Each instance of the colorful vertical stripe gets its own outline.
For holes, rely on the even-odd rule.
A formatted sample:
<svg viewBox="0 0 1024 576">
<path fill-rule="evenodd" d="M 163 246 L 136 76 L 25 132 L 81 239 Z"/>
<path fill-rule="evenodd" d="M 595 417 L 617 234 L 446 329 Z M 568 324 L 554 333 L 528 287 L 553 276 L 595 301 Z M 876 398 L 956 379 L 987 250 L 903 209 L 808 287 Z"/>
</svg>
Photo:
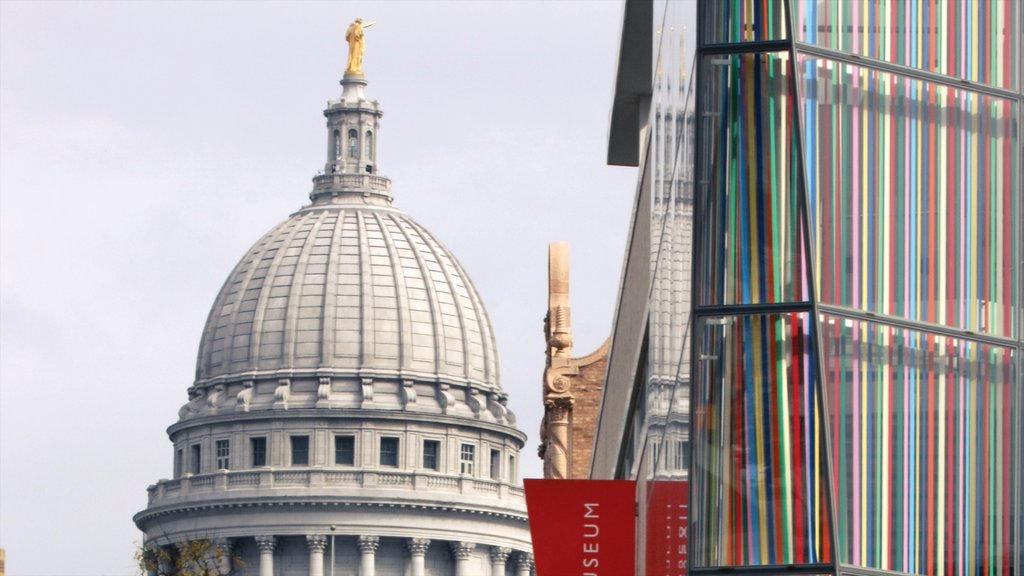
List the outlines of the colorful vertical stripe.
<svg viewBox="0 0 1024 576">
<path fill-rule="evenodd" d="M 701 233 L 697 251 L 699 280 L 696 298 L 699 305 L 728 305 L 806 301 L 809 297 L 806 281 L 806 252 L 800 208 L 801 180 L 794 128 L 796 124 L 794 99 L 791 93 L 792 65 L 787 52 L 707 56 L 704 60 L 704 113 L 711 121 L 707 123 L 704 145 L 709 147 L 708 161 L 698 168 L 701 179 L 710 184 L 710 193 L 702 199 Z"/>
<path fill-rule="evenodd" d="M 1015 30 L 1020 17 L 1020 1 L 1012 0 L 793 0 L 796 6 L 795 21 L 797 40 L 822 47 L 1008 89 L 1017 89 L 1019 80 L 1016 76 L 1020 55 L 1020 41 Z"/>
<path fill-rule="evenodd" d="M 724 43 L 778 40 L 786 39 L 785 6 L 783 0 L 718 0 L 704 4 L 703 9 L 706 35 L 704 40 L 709 43 Z"/>
<path fill-rule="evenodd" d="M 1019 572 L 1014 563 L 1014 486 L 1019 476 L 1014 441 L 1017 389 L 1016 356 L 1013 349 L 827 315 L 822 322 L 825 345 L 825 380 L 829 390 L 829 430 L 831 435 L 838 510 L 840 558 L 845 563 L 893 571 L 934 575 L 981 574 L 1007 576 Z"/>
<path fill-rule="evenodd" d="M 705 320 L 696 333 L 700 360 L 695 391 L 694 432 L 695 443 L 694 510 L 700 520 L 691 553 L 697 566 L 720 566 L 828 563 L 832 558 L 824 444 L 826 430 L 818 393 L 815 352 L 810 335 L 811 316 L 805 312 L 779 315 L 737 316 Z"/>
<path fill-rule="evenodd" d="M 1021 258 L 1017 235 L 1020 224 L 1020 167 L 1012 160 L 1019 141 L 1019 106 L 1013 101 L 823 59 L 801 56 L 799 66 L 804 94 L 804 134 L 820 297 L 821 302 L 1004 337 L 1014 337 L 1022 305 L 1015 267 Z"/>
</svg>

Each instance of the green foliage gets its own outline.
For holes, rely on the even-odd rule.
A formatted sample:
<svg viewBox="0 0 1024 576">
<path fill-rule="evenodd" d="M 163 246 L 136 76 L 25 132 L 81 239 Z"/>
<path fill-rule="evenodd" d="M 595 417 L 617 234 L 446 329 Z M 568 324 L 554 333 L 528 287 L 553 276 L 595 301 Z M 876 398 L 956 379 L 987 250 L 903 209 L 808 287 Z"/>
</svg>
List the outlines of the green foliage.
<svg viewBox="0 0 1024 576">
<path fill-rule="evenodd" d="M 244 562 L 236 555 L 232 555 L 229 548 L 222 546 L 208 539 L 200 539 L 179 543 L 173 547 L 162 547 L 148 546 L 139 548 L 134 556 L 141 573 L 159 576 L 230 576 L 236 569 L 244 566 Z"/>
</svg>

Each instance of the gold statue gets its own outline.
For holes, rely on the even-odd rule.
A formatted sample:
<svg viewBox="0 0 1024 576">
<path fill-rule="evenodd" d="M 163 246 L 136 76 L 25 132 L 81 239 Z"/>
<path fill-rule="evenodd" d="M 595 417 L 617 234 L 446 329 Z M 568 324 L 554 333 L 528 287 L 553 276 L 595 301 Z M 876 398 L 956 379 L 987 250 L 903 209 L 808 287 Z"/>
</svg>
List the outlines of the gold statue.
<svg viewBox="0 0 1024 576">
<path fill-rule="evenodd" d="M 364 29 L 373 26 L 376 22 L 371 22 L 364 25 L 361 18 L 358 18 L 348 27 L 345 38 L 349 45 L 348 60 L 345 75 L 362 75 L 362 59 L 365 48 L 364 35 Z"/>
</svg>

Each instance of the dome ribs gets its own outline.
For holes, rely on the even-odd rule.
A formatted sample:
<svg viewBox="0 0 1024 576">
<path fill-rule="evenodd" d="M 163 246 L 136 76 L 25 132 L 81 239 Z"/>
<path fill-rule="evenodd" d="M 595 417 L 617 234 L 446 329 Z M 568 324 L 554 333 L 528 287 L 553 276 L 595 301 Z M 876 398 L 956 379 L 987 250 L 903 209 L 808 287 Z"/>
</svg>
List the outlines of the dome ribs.
<svg viewBox="0 0 1024 576">
<path fill-rule="evenodd" d="M 373 288 L 371 280 L 372 273 L 371 271 L 369 243 L 366 232 L 364 212 L 358 211 L 355 214 L 359 232 L 358 236 L 360 244 L 359 251 L 360 316 L 361 328 L 359 366 L 363 368 L 371 367 L 375 358 L 374 341 L 370 336 L 373 330 L 374 315 L 373 304 Z"/>
<path fill-rule="evenodd" d="M 299 246 L 292 246 L 299 250 L 292 272 L 283 321 L 284 326 L 281 347 L 281 366 L 286 367 L 311 367 L 315 365 L 315 356 L 320 347 L 318 341 L 321 327 L 323 287 L 326 282 L 326 271 L 318 268 L 324 264 L 310 262 L 315 256 L 327 256 L 331 250 L 332 229 L 325 229 L 325 221 L 336 219 L 336 215 L 324 210 L 311 216 L 305 227 L 305 237 L 300 230 L 293 240 L 303 240 Z M 327 232 L 327 237 L 322 237 L 321 231 Z M 308 314 L 305 309 L 312 309 Z"/>
<path fill-rule="evenodd" d="M 482 381 L 493 384 L 496 389 L 501 389 L 496 345 L 493 340 L 493 332 L 487 312 L 471 279 L 456 258 L 452 255 L 451 263 L 456 269 L 465 285 L 466 297 L 470 302 L 476 316 L 477 328 L 479 336 L 479 347 L 481 351 Z"/>
<path fill-rule="evenodd" d="M 423 251 L 416 249 L 416 245 L 427 246 L 419 232 L 410 219 L 406 218 L 400 220 L 395 218 L 398 227 L 408 244 L 417 264 L 417 268 L 424 287 L 427 293 L 426 306 L 429 310 L 429 322 L 422 323 L 429 327 L 434 340 L 432 373 L 438 374 L 442 373 L 443 352 L 445 344 L 443 331 L 438 329 L 434 321 L 441 313 L 437 308 L 438 298 L 435 285 L 431 279 L 427 277 L 428 266 L 423 257 Z M 412 238 L 415 233 L 416 238 Z"/>
<path fill-rule="evenodd" d="M 344 229 L 344 222 L 348 213 L 342 210 L 335 213 L 335 220 L 331 235 L 331 240 L 329 253 L 326 258 L 324 291 L 322 300 L 321 331 L 319 353 L 319 369 L 329 369 L 334 365 L 335 349 L 335 332 L 337 325 L 337 310 L 334 310 L 338 295 L 338 282 L 336 281 L 342 253 L 342 233 Z"/>
<path fill-rule="evenodd" d="M 438 271 L 430 270 L 431 280 L 435 285 L 441 312 L 440 316 L 444 338 L 445 363 L 449 366 L 459 366 L 451 361 L 451 356 L 458 354 L 465 380 L 472 380 L 468 345 L 466 347 L 466 321 L 463 308 L 458 301 L 459 295 L 455 292 L 456 284 L 453 279 L 450 259 L 446 257 L 446 250 L 417 224 L 410 220 L 411 224 L 416 227 L 420 237 L 434 259 L 443 279 L 437 277 Z M 444 308 L 447 303 L 454 309 L 454 314 Z M 445 294 L 450 298 L 451 302 L 445 302 Z M 455 319 L 457 323 L 450 323 L 451 319 Z"/>
<path fill-rule="evenodd" d="M 249 348 L 250 370 L 263 370 L 281 367 L 281 346 L 283 341 L 284 319 L 285 308 L 292 283 L 294 263 L 297 259 L 297 249 L 293 245 L 299 234 L 309 226 L 308 221 L 313 215 L 305 214 L 294 220 L 294 225 L 285 237 L 275 242 L 276 247 L 268 251 L 273 254 L 265 254 L 254 278 L 258 278 L 262 281 L 256 306 Z M 273 256 L 264 268 L 268 255 Z M 259 276 L 259 268 L 263 268 L 263 276 Z M 265 282 L 269 279 L 271 284 Z"/>
<path fill-rule="evenodd" d="M 394 282 L 395 298 L 397 308 L 396 313 L 397 317 L 393 325 L 394 331 L 396 335 L 400 370 L 405 371 L 412 368 L 411 331 L 411 318 L 409 294 L 405 279 L 404 269 L 397 251 L 396 240 L 391 226 L 393 222 L 389 214 L 384 215 L 375 211 L 374 216 L 382 234 L 389 258 L 392 278 Z"/>
</svg>

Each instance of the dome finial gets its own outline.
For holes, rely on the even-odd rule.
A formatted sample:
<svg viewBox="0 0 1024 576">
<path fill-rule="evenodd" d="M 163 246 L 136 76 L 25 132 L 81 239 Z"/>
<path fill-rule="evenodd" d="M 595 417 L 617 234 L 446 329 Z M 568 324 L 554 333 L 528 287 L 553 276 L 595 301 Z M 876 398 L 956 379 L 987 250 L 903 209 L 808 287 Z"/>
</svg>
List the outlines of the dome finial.
<svg viewBox="0 0 1024 576">
<path fill-rule="evenodd" d="M 346 32 L 345 38 L 349 46 L 347 66 L 345 72 L 346 76 L 354 75 L 359 76 L 363 75 L 362 66 L 362 59 L 365 49 L 364 30 L 374 25 L 375 21 L 364 24 L 361 18 L 356 18 L 354 22 L 350 24 Z"/>
</svg>

